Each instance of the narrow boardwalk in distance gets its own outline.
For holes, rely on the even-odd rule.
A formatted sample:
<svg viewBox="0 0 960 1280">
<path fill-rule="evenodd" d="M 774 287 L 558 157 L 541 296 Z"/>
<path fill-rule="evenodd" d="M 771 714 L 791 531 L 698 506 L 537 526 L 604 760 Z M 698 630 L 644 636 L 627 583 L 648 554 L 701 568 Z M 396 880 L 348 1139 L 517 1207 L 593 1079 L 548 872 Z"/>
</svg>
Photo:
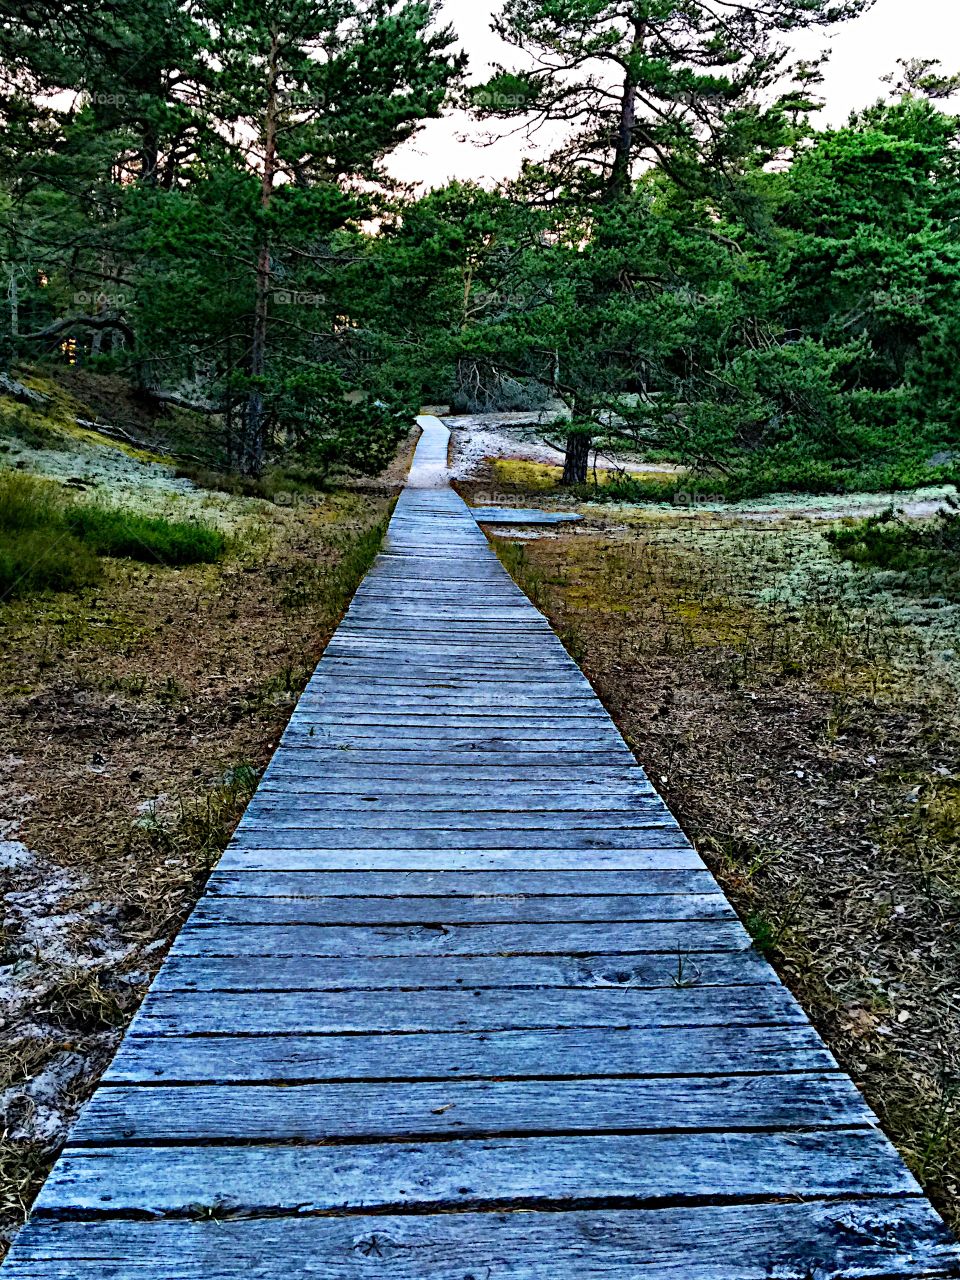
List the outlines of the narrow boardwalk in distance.
<svg viewBox="0 0 960 1280">
<path fill-rule="evenodd" d="M 309 684 L 246 816 L 65 1148 L 3 1270 L 3 1280 L 277 1280 L 381 1276 L 399 1280 L 805 1280 L 958 1276 L 958 1249 L 859 1096 L 750 939 L 557 637 L 503 570 L 465 505 L 446 483 L 446 428 L 423 418 L 424 435 L 385 545 Z"/>
</svg>

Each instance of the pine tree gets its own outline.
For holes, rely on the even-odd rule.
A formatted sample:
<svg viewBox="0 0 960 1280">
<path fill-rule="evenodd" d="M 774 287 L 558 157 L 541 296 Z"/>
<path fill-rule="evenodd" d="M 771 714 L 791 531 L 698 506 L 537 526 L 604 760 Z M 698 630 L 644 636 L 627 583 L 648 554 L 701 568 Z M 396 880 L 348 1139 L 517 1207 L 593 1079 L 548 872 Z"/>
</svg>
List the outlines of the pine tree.
<svg viewBox="0 0 960 1280">
<path fill-rule="evenodd" d="M 781 152 L 796 135 L 796 119 L 811 102 L 807 92 L 817 73 L 802 64 L 791 73 L 778 38 L 788 32 L 851 18 L 869 6 L 870 0 L 767 0 L 719 5 L 703 0 L 508 0 L 493 29 L 534 63 L 532 68 L 514 72 L 502 68 L 470 96 L 482 118 L 522 118 L 532 125 L 550 123 L 568 132 L 549 164 L 557 188 L 572 191 L 588 205 L 599 199 L 611 206 L 628 199 L 641 167 L 654 165 L 692 195 L 713 196 L 746 164 L 756 167 Z M 584 481 L 590 431 L 586 427 L 569 435 L 565 478 Z"/>
<path fill-rule="evenodd" d="M 310 245 L 369 210 L 363 187 L 384 182 L 381 160 L 429 118 L 437 115 L 465 60 L 451 53 L 452 31 L 432 27 L 437 12 L 432 4 L 392 0 L 209 0 L 205 7 L 213 28 L 212 51 L 221 67 L 214 101 L 221 120 L 232 129 L 233 141 L 259 185 L 259 214 L 255 230 L 253 307 L 248 364 L 249 389 L 245 413 L 244 467 L 256 473 L 263 465 L 269 416 L 267 394 L 272 292 L 276 281 L 276 265 L 286 252 L 310 256 Z"/>
</svg>

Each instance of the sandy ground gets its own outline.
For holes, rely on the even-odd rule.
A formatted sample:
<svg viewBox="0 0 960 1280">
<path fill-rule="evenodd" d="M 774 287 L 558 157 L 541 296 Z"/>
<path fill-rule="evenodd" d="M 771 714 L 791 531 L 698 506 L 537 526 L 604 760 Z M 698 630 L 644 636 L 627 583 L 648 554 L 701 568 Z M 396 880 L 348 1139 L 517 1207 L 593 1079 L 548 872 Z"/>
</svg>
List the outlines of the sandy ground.
<svg viewBox="0 0 960 1280">
<path fill-rule="evenodd" d="M 452 431 L 452 449 L 451 468 L 454 479 L 467 480 L 473 478 L 483 461 L 490 458 L 509 458 L 563 466 L 564 454 L 544 439 L 543 422 L 538 414 L 491 414 L 486 415 L 445 417 L 443 421 Z M 674 474 L 681 469 L 667 464 L 642 463 L 619 454 L 599 452 L 597 456 L 597 468 L 622 470 L 632 474 Z"/>
<path fill-rule="evenodd" d="M 148 460 L 118 445 L 91 442 L 82 438 L 65 442 L 64 447 L 53 449 L 33 448 L 15 439 L 4 438 L 0 466 L 59 481 L 78 495 L 94 500 L 178 519 L 197 518 L 232 532 L 244 524 L 259 504 L 252 500 L 240 501 L 231 496 L 199 488 L 192 480 L 177 476 L 174 465 Z"/>
</svg>

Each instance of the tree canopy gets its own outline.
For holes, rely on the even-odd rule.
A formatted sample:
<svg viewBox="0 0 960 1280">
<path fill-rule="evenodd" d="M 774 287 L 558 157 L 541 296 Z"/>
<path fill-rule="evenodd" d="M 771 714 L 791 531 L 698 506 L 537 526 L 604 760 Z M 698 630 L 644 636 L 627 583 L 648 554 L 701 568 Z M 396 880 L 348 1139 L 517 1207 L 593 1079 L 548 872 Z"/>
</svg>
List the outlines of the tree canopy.
<svg viewBox="0 0 960 1280">
<path fill-rule="evenodd" d="M 2 363 L 72 358 L 126 375 L 154 404 L 190 405 L 226 440 L 230 464 L 252 474 L 290 450 L 322 470 L 341 465 L 376 472 L 419 403 L 446 399 L 462 408 L 540 409 L 567 446 L 566 481 L 583 483 L 591 447 L 627 447 L 749 484 L 823 485 L 850 470 L 878 483 L 910 483 L 934 475 L 923 460 L 951 456 L 957 439 L 959 121 L 948 109 L 960 80 L 928 58 L 905 59 L 890 75 L 890 95 L 834 129 L 815 128 L 820 66 L 788 56 L 791 34 L 857 17 L 870 0 L 505 0 L 494 23 L 515 62 L 464 88 L 467 62 L 433 4 L 410 0 L 150 0 L 0 3 L 1 116 L 0 229 L 7 301 L 0 333 Z M 438 191 L 412 192 L 389 179 L 392 152 L 454 102 L 469 105 L 477 129 L 552 130 L 553 153 L 494 187 L 455 182 Z"/>
</svg>

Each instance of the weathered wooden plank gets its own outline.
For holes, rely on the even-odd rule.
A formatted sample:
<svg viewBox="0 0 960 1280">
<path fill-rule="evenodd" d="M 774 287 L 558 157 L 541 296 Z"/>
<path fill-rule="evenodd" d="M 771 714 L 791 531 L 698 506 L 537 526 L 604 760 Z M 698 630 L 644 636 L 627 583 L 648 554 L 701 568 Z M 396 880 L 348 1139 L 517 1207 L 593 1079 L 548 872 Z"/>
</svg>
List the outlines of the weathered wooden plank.
<svg viewBox="0 0 960 1280">
<path fill-rule="evenodd" d="M 267 1086 L 159 1086 L 150 1088 L 102 1087 L 86 1107 L 72 1133 L 69 1146 L 244 1141 L 276 1142 L 414 1138 L 421 1135 L 467 1138 L 529 1134 L 614 1133 L 823 1129 L 872 1125 L 873 1117 L 851 1082 L 839 1073 L 720 1077 L 459 1082 L 334 1084 Z"/>
<path fill-rule="evenodd" d="M 813 1280 L 890 1280 L 894 1277 L 947 1278 L 958 1274 L 956 1244 L 925 1202 L 916 1197 L 625 1210 L 508 1213 L 347 1216 L 246 1220 L 168 1221 L 36 1222 L 21 1235 L 8 1276 L 17 1280 L 171 1280 L 171 1259 L 176 1259 L 176 1280 L 288 1280 L 309 1273 L 331 1280 L 355 1280 L 360 1274 L 402 1280 L 479 1280 L 489 1275 L 501 1280 L 578 1280 L 582 1277 L 629 1280 L 735 1280 Z"/>
<path fill-rule="evenodd" d="M 449 711 L 498 708 L 577 714 L 584 708 L 597 705 L 592 691 L 570 687 L 567 683 L 548 682 L 542 688 L 527 681 L 480 682 L 448 672 L 432 680 L 419 680 L 414 677 L 402 678 L 383 665 L 375 672 L 356 679 L 342 672 L 336 679 L 314 676 L 304 694 L 323 702 L 339 700 L 374 708 L 383 695 L 389 693 L 391 706 L 402 708 L 413 706 L 427 708 L 439 706 Z"/>
<path fill-rule="evenodd" d="M 448 671 L 448 663 L 456 663 L 459 674 L 473 673 L 481 679 L 494 679 L 494 672 L 509 672 L 515 677 L 528 675 L 532 679 L 551 676 L 571 689 L 577 688 L 579 683 L 567 676 L 563 659 L 558 655 L 552 659 L 542 653 L 540 644 L 522 645 L 518 643 L 509 647 L 492 646 L 484 642 L 482 637 L 477 636 L 457 642 L 426 644 L 395 662 L 398 673 L 422 672 L 437 668 Z M 372 638 L 350 643 L 331 644 L 323 657 L 335 671 L 339 667 L 350 669 L 359 666 L 377 666 L 387 659 L 394 663 L 393 655 L 399 645 L 404 643 L 401 637 L 385 638 L 377 640 Z M 478 656 L 478 648 L 483 650 L 482 658 Z"/>
<path fill-rule="evenodd" d="M 385 724 L 354 727 L 339 720 L 310 715 L 304 710 L 299 713 L 284 736 L 287 743 L 297 744 L 306 739 L 308 745 L 323 745 L 337 748 L 390 751 L 423 750 L 473 750 L 477 749 L 570 751 L 572 742 L 577 744 L 577 750 L 623 749 L 613 728 L 599 722 L 593 727 L 584 726 L 576 733 L 536 726 L 510 727 L 448 725 L 444 727 L 406 724 L 394 727 Z"/>
<path fill-rule="evenodd" d="M 426 694 L 431 690 L 450 690 L 462 687 L 477 696 L 499 693 L 505 698 L 513 692 L 525 698 L 570 700 L 588 703 L 593 692 L 589 683 L 577 669 L 564 670 L 562 666 L 542 672 L 543 678 L 532 685 L 521 676 L 492 664 L 470 663 L 444 664 L 439 658 L 398 661 L 370 658 L 333 658 L 326 655 L 308 685 L 316 691 L 339 689 L 356 681 L 393 684 L 407 687 L 411 693 L 422 688 Z"/>
<path fill-rule="evenodd" d="M 333 926 L 203 925 L 190 918 L 172 948 L 176 954 L 223 955 L 244 954 L 270 956 L 326 955 L 348 957 L 362 955 L 443 955 L 550 954 L 685 953 L 719 951 L 741 951 L 750 945 L 749 936 L 740 924 L 726 921 L 695 921 L 628 923 L 588 922 L 553 924 L 393 925 L 371 927 Z"/>
<path fill-rule="evenodd" d="M 411 849 L 422 851 L 453 848 L 459 850 L 491 850 L 508 849 L 521 853 L 527 850 L 622 850 L 630 852 L 683 849 L 688 842 L 678 826 L 652 823 L 624 829 L 601 829 L 571 830 L 562 824 L 557 828 L 536 827 L 509 829 L 454 829 L 429 826 L 414 828 L 367 827 L 345 824 L 345 829 L 318 826 L 312 829 L 305 815 L 297 827 L 267 818 L 261 823 L 252 819 L 238 828 L 232 843 L 237 850 L 268 847 L 274 850 L 330 850 L 362 847 L 371 854 L 371 863 L 375 864 L 377 851 Z"/>
<path fill-rule="evenodd" d="M 436 667 L 446 671 L 452 658 L 456 660 L 458 673 L 474 672 L 484 679 L 494 679 L 501 670 L 525 671 L 537 669 L 572 688 L 581 687 L 581 676 L 568 666 L 569 659 L 562 647 L 545 646 L 536 636 L 526 640 L 518 638 L 509 643 L 493 644 L 483 643 L 483 637 L 476 635 L 460 638 L 412 639 L 410 633 L 391 636 L 373 632 L 362 636 L 345 630 L 337 633 L 337 638 L 330 641 L 324 654 L 324 660 L 330 664 L 327 674 L 341 666 L 378 665 L 386 655 L 397 672 L 419 671 Z"/>
<path fill-rule="evenodd" d="M 542 636 L 530 631 L 515 631 L 498 639 L 477 629 L 453 634 L 422 635 L 417 631 L 412 639 L 410 629 L 377 627 L 361 631 L 340 630 L 324 654 L 335 663 L 340 659 L 367 661 L 376 661 L 386 655 L 392 658 L 400 645 L 403 655 L 396 661 L 399 670 L 434 664 L 438 661 L 462 660 L 461 670 L 475 670 L 488 676 L 503 664 L 524 669 L 543 663 L 543 669 L 574 686 L 579 683 L 567 669 L 563 648 L 545 644 Z"/>
<path fill-rule="evenodd" d="M 801 1021 L 779 1026 L 659 1027 L 655 1036 L 643 1029 L 605 1028 L 601 1038 L 593 1028 L 521 1030 L 490 1033 L 417 1033 L 395 1036 L 373 1034 L 311 1036 L 297 1034 L 256 1037 L 221 1035 L 182 1037 L 141 1035 L 137 1027 L 125 1038 L 104 1079 L 117 1083 L 159 1082 L 196 1083 L 434 1079 L 653 1076 L 828 1071 L 837 1066 L 812 1027 Z"/>
<path fill-rule="evenodd" d="M 462 599 L 459 604 L 433 607 L 421 597 L 405 607 L 394 598 L 376 601 L 365 595 L 357 608 L 342 624 L 337 633 L 338 639 L 390 636 L 404 641 L 412 638 L 414 644 L 428 643 L 450 637 L 476 636 L 487 637 L 497 645 L 507 645 L 515 638 L 539 638 L 549 652 L 556 653 L 558 642 L 544 617 L 523 612 L 521 605 L 482 612 L 478 603 Z"/>
<path fill-rule="evenodd" d="M 535 660 L 521 663 L 491 662 L 487 666 L 460 660 L 456 662 L 456 676 L 451 676 L 450 667 L 439 654 L 435 660 L 399 661 L 395 665 L 391 656 L 389 663 L 389 672 L 385 672 L 387 656 L 351 657 L 325 654 L 323 661 L 329 664 L 323 675 L 322 680 L 356 680 L 368 686 L 381 682 L 413 688 L 432 683 L 447 688 L 456 688 L 458 683 L 470 682 L 479 693 L 496 690 L 505 698 L 513 684 L 528 689 L 532 683 L 540 687 L 547 698 L 558 699 L 565 695 L 571 700 L 584 698 L 589 688 L 562 674 L 562 668 L 541 668 Z"/>
<path fill-rule="evenodd" d="M 692 848 L 621 850 L 571 848 L 567 849 L 465 849 L 457 848 L 384 850 L 356 849 L 324 849 L 242 848 L 231 844 L 218 864 L 225 870 L 365 870 L 374 869 L 480 871 L 495 869 L 528 870 L 570 870 L 581 866 L 590 871 L 621 869 L 625 871 L 702 869 L 704 864 Z"/>
<path fill-rule="evenodd" d="M 274 756 L 267 775 L 272 780 L 283 778 L 305 782 L 312 777 L 379 781 L 398 780 L 410 783 L 428 772 L 434 784 L 441 781 L 476 789 L 513 785 L 549 784 L 558 790 L 579 786 L 596 772 L 594 768 L 574 759 L 556 759 L 552 766 L 541 763 L 525 765 L 520 761 L 491 753 L 484 756 L 480 753 L 467 754 L 458 761 L 451 761 L 431 752 L 421 759 L 414 755 L 399 761 L 387 754 L 382 760 L 358 758 L 358 752 L 314 752 L 291 747 L 281 747 Z M 640 776 L 627 780 L 634 785 L 641 783 Z"/>
<path fill-rule="evenodd" d="M 355 797 L 366 803 L 389 801 L 391 807 L 403 808 L 463 806 L 464 811 L 486 809 L 515 811 L 542 808 L 553 813 L 571 808 L 602 809 L 606 804 L 618 809 L 624 805 L 659 804 L 660 800 L 650 784 L 638 771 L 634 779 L 621 783 L 598 778 L 595 786 L 589 789 L 580 781 L 561 782 L 525 779 L 492 781 L 460 775 L 456 791 L 443 779 L 431 775 L 421 778 L 414 792 L 407 777 L 395 778 L 382 774 L 356 774 L 352 780 L 341 772 L 335 775 L 324 771 L 297 774 L 287 767 L 282 757 L 276 757 L 264 776 L 253 803 L 273 800 L 275 796 L 342 796 L 345 801 Z"/>
<path fill-rule="evenodd" d="M 605 987 L 616 986 L 670 988 L 687 983 L 700 987 L 776 983 L 776 973 L 757 952 L 574 956 L 531 956 L 525 955 L 470 957 L 428 956 L 399 957 L 355 956 L 345 965 L 342 957 L 294 956 L 284 957 L 171 955 L 154 982 L 153 991 L 285 990 L 290 991 L 372 989 L 411 990 L 546 987 Z"/>
<path fill-rule="evenodd" d="M 593 724 L 604 723 L 603 717 L 584 711 L 584 699 L 552 695 L 536 699 L 511 695 L 510 691 L 498 690 L 485 697 L 463 686 L 464 701 L 458 689 L 439 689 L 419 695 L 412 684 L 393 685 L 381 680 L 375 685 L 351 681 L 332 699 L 322 691 L 313 696 L 306 710 L 330 717 L 353 714 L 365 717 L 376 717 L 378 704 L 390 706 L 383 716 L 383 723 L 403 722 L 421 717 L 442 718 L 452 725 L 462 722 L 483 724 L 496 720 L 514 724 L 540 719 Z"/>
<path fill-rule="evenodd" d="M 237 833 L 247 840 L 255 833 L 260 837 L 291 831 L 330 832 L 330 848 L 378 840 L 377 831 L 391 835 L 387 847 L 417 846 L 431 834 L 469 847 L 478 845 L 522 847 L 544 836 L 558 848 L 569 847 L 571 841 L 589 847 L 623 847 L 634 843 L 643 847 L 686 845 L 687 840 L 669 810 L 653 794 L 641 794 L 632 808 L 591 809 L 577 806 L 577 795 L 568 795 L 569 808 L 551 808 L 548 795 L 527 793 L 519 798 L 527 802 L 512 809 L 509 781 L 501 787 L 473 788 L 463 796 L 463 806 L 450 805 L 448 797 L 424 796 L 423 804 L 395 803 L 393 788 L 379 789 L 377 778 L 359 778 L 343 798 L 351 801 L 349 808 L 341 807 L 338 793 L 329 787 L 289 793 L 275 773 L 269 776 L 270 787 L 253 801 Z M 280 840 L 263 840 L 278 847 L 289 839 L 286 835 Z M 364 833 L 356 839 L 349 838 L 354 832 Z"/>
<path fill-rule="evenodd" d="M 150 992 L 136 1017 L 137 1034 L 172 1035 L 241 1034 L 252 1036 L 289 1033 L 338 1034 L 363 1032 L 486 1031 L 567 1027 L 572 1028 L 773 1025 L 802 1021 L 804 1014 L 782 986 L 651 989 L 642 988 L 498 990 L 480 989 L 431 991 L 428 996 L 402 991 L 278 991 L 266 1002 L 260 992 Z"/>
<path fill-rule="evenodd" d="M 724 896 L 717 892 L 706 895 L 563 895 L 543 896 L 531 894 L 501 895 L 478 894 L 461 897 L 383 897 L 357 898 L 216 896 L 206 895 L 194 910 L 192 921 L 199 925 L 375 925 L 388 924 L 467 925 L 493 923 L 576 923 L 590 921 L 618 922 L 697 920 L 733 920 L 737 918 Z"/>
<path fill-rule="evenodd" d="M 472 708 L 468 711 L 446 708 L 442 710 L 416 704 L 406 709 L 400 706 L 378 709 L 370 699 L 366 706 L 352 697 L 336 703 L 327 698 L 300 701 L 298 711 L 307 721 L 314 715 L 332 723 L 345 725 L 358 731 L 367 728 L 378 733 L 403 728 L 450 728 L 466 734 L 478 729 L 509 730 L 529 726 L 531 718 L 530 708 L 501 710 L 494 707 Z M 553 712 L 537 707 L 533 730 L 562 731 L 569 734 L 585 727 L 608 724 L 605 714 L 578 710 Z"/>
<path fill-rule="evenodd" d="M 67 1149 L 45 1185 L 33 1211 L 37 1216 L 103 1214 L 105 1198 L 111 1215 L 141 1211 L 196 1216 L 238 1212 L 323 1213 L 348 1209 L 414 1210 L 544 1206 L 576 1208 L 586 1200 L 597 1204 L 650 1205 L 790 1196 L 916 1195 L 918 1186 L 888 1142 L 871 1129 L 792 1133 L 656 1134 L 629 1136 L 550 1137 L 416 1143 L 401 1142 L 327 1146 L 150 1146 Z"/>
<path fill-rule="evenodd" d="M 576 809 L 558 810 L 540 808 L 523 811 L 495 808 L 484 811 L 475 807 L 416 808 L 390 805 L 361 804 L 348 814 L 343 807 L 323 798 L 289 797 L 282 795 L 262 795 L 248 807 L 244 830 L 277 826 L 306 825 L 312 830 L 324 828 L 337 829 L 348 826 L 353 830 L 370 830 L 391 827 L 409 831 L 426 828 L 440 830 L 484 830 L 501 828 L 582 831 L 648 829 L 655 826 L 676 828 L 675 820 L 663 804 L 652 798 L 640 802 L 633 809 L 603 810 Z"/>
<path fill-rule="evenodd" d="M 710 894 L 719 891 L 711 875 L 705 871 L 585 872 L 528 872 L 520 871 L 461 873 L 448 871 L 426 872 L 342 872 L 226 871 L 217 869 L 207 883 L 207 894 L 217 896 L 290 897 L 384 897 L 424 895 L 434 897 L 472 895 L 491 896 L 527 894 L 579 895 L 603 895 Z"/>
<path fill-rule="evenodd" d="M 581 699 L 569 698 L 524 699 L 517 697 L 475 698 L 464 705 L 456 691 L 435 691 L 433 695 L 420 697 L 411 693 L 408 685 L 395 688 L 379 686 L 374 690 L 365 685 L 353 684 L 332 698 L 325 694 L 313 695 L 304 710 L 310 714 L 315 712 L 330 718 L 344 717 L 347 723 L 352 717 L 386 725 L 428 722 L 482 726 L 492 723 L 511 725 L 527 723 L 531 720 L 565 726 L 605 724 L 605 715 L 586 710 Z M 377 704 L 388 706 L 381 714 Z"/>
<path fill-rule="evenodd" d="M 413 593 L 406 605 L 393 594 L 374 600 L 366 594 L 362 607 L 343 623 L 340 630 L 344 635 L 389 634 L 409 635 L 412 629 L 418 637 L 436 638 L 447 634 L 455 636 L 479 636 L 500 641 L 517 635 L 542 637 L 551 647 L 557 643 L 545 618 L 533 616 L 520 604 L 484 609 L 482 605 L 463 600 L 444 604 L 431 601 L 425 592 Z"/>
<path fill-rule="evenodd" d="M 578 512 L 548 511 L 538 509 L 489 506 L 475 506 L 470 508 L 470 513 L 479 524 L 512 525 L 551 525 L 582 522 L 584 516 Z"/>
<path fill-rule="evenodd" d="M 385 734 L 408 724 L 415 729 L 422 722 L 425 729 L 439 729 L 439 719 L 445 720 L 447 727 L 463 736 L 485 734 L 499 723 L 503 732 L 539 734 L 541 729 L 551 730 L 550 739 L 571 737 L 566 731 L 571 725 L 578 730 L 604 732 L 608 737 L 609 723 L 600 716 L 583 713 L 581 700 L 554 694 L 536 701 L 511 697 L 508 690 L 499 690 L 495 698 L 476 697 L 465 706 L 460 706 L 457 691 L 443 690 L 422 699 L 410 695 L 416 684 L 388 684 L 382 681 L 373 686 L 365 680 L 349 683 L 338 699 L 331 700 L 320 694 L 297 713 L 308 724 L 350 727 L 352 716 L 372 723 L 360 728 L 383 726 Z M 392 710 L 378 717 L 377 702 L 388 702 Z M 622 762 L 628 767 L 635 763 L 632 759 Z"/>
<path fill-rule="evenodd" d="M 366 610 L 367 616 L 356 616 L 342 625 L 337 632 L 337 643 L 349 646 L 352 642 L 401 643 L 406 652 L 414 653 L 434 645 L 446 646 L 448 642 L 470 646 L 480 643 L 494 653 L 502 651 L 513 653 L 545 650 L 556 657 L 562 650 L 545 619 L 534 621 L 528 617 L 514 621 L 497 618 L 481 620 L 466 616 L 455 617 L 452 611 L 443 616 L 432 615 L 428 610 L 411 610 L 407 613 L 394 609 L 380 607 Z"/>
<path fill-rule="evenodd" d="M 441 766 L 471 769 L 502 769 L 512 767 L 525 771 L 528 767 L 557 775 L 572 767 L 580 766 L 600 769 L 623 764 L 623 752 L 603 749 L 590 750 L 544 751 L 532 746 L 526 750 L 520 743 L 509 748 L 479 744 L 466 749 L 444 749 L 428 750 L 413 743 L 409 748 L 389 748 L 379 751 L 374 748 L 332 747 L 320 741 L 298 740 L 284 742 L 283 750 L 293 757 L 313 756 L 320 764 L 336 767 L 343 762 L 349 767 L 383 765 L 390 770 L 396 767 L 411 766 L 418 768 Z"/>
</svg>

